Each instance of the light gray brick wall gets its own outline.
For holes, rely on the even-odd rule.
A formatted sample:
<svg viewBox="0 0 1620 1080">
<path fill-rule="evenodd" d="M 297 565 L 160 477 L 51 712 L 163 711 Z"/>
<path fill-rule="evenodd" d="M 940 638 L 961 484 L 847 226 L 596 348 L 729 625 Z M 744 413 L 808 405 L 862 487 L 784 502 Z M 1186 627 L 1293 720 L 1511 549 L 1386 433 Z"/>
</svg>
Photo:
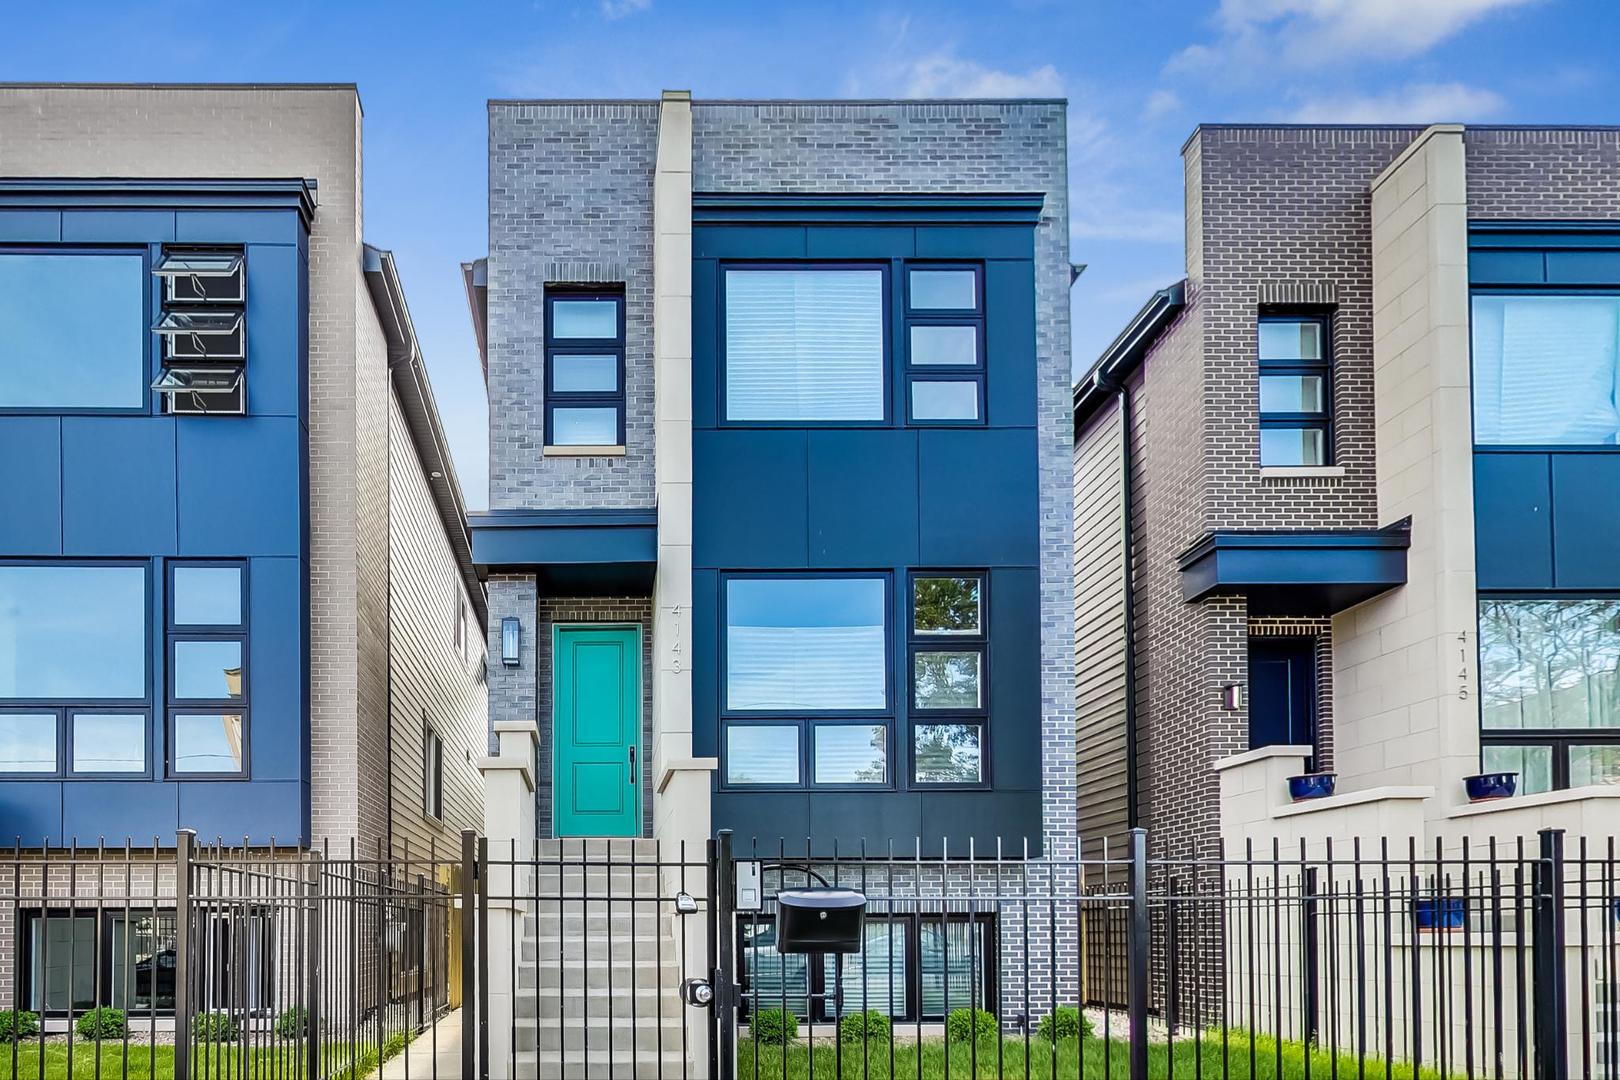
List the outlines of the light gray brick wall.
<svg viewBox="0 0 1620 1080">
<path fill-rule="evenodd" d="M 490 425 L 489 508 L 648 507 L 654 505 L 652 327 L 652 180 L 656 151 L 658 103 L 491 103 L 489 107 L 488 390 Z M 558 283 L 623 284 L 626 297 L 626 442 L 624 457 L 544 457 L 544 298 L 546 285 Z"/>
</svg>

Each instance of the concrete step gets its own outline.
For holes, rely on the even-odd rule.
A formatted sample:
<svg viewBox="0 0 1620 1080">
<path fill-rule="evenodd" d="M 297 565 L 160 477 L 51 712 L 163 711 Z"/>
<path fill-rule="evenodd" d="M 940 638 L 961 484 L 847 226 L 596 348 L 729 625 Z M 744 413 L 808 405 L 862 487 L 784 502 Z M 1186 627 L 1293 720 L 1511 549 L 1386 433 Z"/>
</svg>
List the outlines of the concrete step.
<svg viewBox="0 0 1620 1080">
<path fill-rule="evenodd" d="M 657 1024 L 652 1017 L 640 1018 L 633 1026 L 628 1019 L 580 1024 L 541 1021 L 537 1027 L 532 1019 L 526 1025 L 521 1018 L 514 1024 L 513 1045 L 518 1053 L 550 1053 L 574 1055 L 583 1062 L 587 1046 L 593 1059 L 599 1055 L 605 1060 L 610 1050 L 619 1059 L 626 1060 L 633 1055 L 657 1056 L 660 1033 L 665 1050 L 681 1048 L 684 1026 L 680 1017 L 666 1017 Z"/>
<path fill-rule="evenodd" d="M 517 1054 L 514 1080 L 618 1080 L 638 1080 L 644 1078 L 660 1080 L 707 1075 L 707 1062 L 687 1064 L 681 1048 L 670 1049 L 666 1047 L 664 1053 L 638 1053 L 634 1058 L 616 1057 L 611 1063 L 605 1054 L 591 1053 L 588 1059 L 582 1054 L 551 1052 L 530 1052 Z"/>
<path fill-rule="evenodd" d="M 578 989 L 627 990 L 632 987 L 676 987 L 682 979 L 681 969 L 672 962 L 660 963 L 650 956 L 635 965 L 616 956 L 613 962 L 567 962 L 560 965 L 519 965 L 516 971 L 518 989 L 540 988 L 555 991 L 573 991 Z"/>
<path fill-rule="evenodd" d="M 615 962 L 633 962 L 640 965 L 660 960 L 673 963 L 680 951 L 680 940 L 654 933 L 616 934 L 591 937 L 551 934 L 543 936 L 531 935 L 519 942 L 519 958 L 524 964 L 557 965 L 606 962 L 610 957 Z"/>
<path fill-rule="evenodd" d="M 514 1013 L 521 1018 L 555 1019 L 559 1017 L 582 1022 L 613 1017 L 628 1020 L 648 1020 L 657 1015 L 678 1015 L 686 1007 L 679 1001 L 678 984 L 665 983 L 662 987 L 650 982 L 644 986 L 615 985 L 611 991 L 605 986 L 577 987 L 518 987 L 514 997 Z"/>
<path fill-rule="evenodd" d="M 638 863 L 656 863 L 660 850 L 659 842 L 650 838 L 569 838 L 541 840 L 536 843 L 533 853 L 539 862 L 631 863 L 632 858 Z M 665 862 L 679 859 L 679 850 L 673 850 L 666 855 Z M 690 854 L 690 861 L 700 862 L 704 854 L 701 850 Z M 523 854 L 526 858 L 531 853 L 524 850 Z"/>
</svg>

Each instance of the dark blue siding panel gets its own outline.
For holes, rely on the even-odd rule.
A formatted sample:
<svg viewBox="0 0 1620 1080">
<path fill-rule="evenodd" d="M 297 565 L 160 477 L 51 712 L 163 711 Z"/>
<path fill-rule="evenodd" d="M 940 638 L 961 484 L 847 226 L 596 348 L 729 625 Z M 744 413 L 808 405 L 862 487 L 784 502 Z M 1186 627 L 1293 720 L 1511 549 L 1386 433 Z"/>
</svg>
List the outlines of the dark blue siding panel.
<svg viewBox="0 0 1620 1080">
<path fill-rule="evenodd" d="M 830 854 L 835 843 L 840 854 L 859 854 L 864 849 L 869 855 L 882 856 L 891 851 L 901 856 L 915 853 L 915 840 L 925 832 L 925 822 L 922 816 L 923 795 L 916 791 L 884 794 L 852 792 L 824 793 L 811 799 L 809 835 L 813 837 L 818 854 Z M 934 825 L 926 822 L 927 831 L 933 831 Z M 791 848 L 794 837 L 787 837 Z"/>
<path fill-rule="evenodd" d="M 146 417 L 69 417 L 62 419 L 63 491 L 63 551 L 69 555 L 131 555 L 172 554 L 176 551 L 175 424 L 171 419 Z"/>
<path fill-rule="evenodd" d="M 1010 225 L 1006 226 L 973 226 L 969 227 L 947 226 L 921 227 L 916 228 L 916 254 L 918 258 L 1032 259 L 1034 255 L 1034 230 L 1027 226 Z M 1034 309 L 1030 308 L 1031 319 Z"/>
<path fill-rule="evenodd" d="M 1613 495 L 1620 490 L 1620 455 L 1594 453 L 1552 454 L 1552 471 L 1554 558 L 1554 584 L 1560 589 L 1620 589 L 1620 508 L 1620 500 Z"/>
<path fill-rule="evenodd" d="M 1038 565 L 1037 464 L 1033 429 L 990 429 L 986 430 L 934 430 L 921 432 L 920 461 L 921 470 L 919 515 L 922 563 L 940 566 Z"/>
<path fill-rule="evenodd" d="M 986 297 L 989 302 L 986 324 L 988 375 L 987 400 L 988 421 L 993 426 L 1035 427 L 1036 422 L 1037 394 L 1036 330 L 1031 314 L 1036 308 L 1033 262 L 991 262 L 986 265 Z"/>
<path fill-rule="evenodd" d="M 1040 762 L 1041 723 L 1040 678 L 1041 663 L 1039 573 L 1035 568 L 992 569 L 989 590 L 990 616 L 989 697 L 991 716 L 988 732 L 993 787 L 999 789 L 1038 789 L 1041 783 Z"/>
<path fill-rule="evenodd" d="M 1022 857 L 1027 842 L 1030 856 L 1041 855 L 1041 794 L 1037 791 L 1022 792 L 998 791 L 994 794 L 973 792 L 930 792 L 923 796 L 922 815 L 926 828 L 923 838 L 925 854 L 939 854 L 940 837 L 948 838 L 950 855 L 966 856 L 970 839 L 976 856 L 993 858 L 999 848 L 1004 857 Z"/>
<path fill-rule="evenodd" d="M 26 243 L 55 242 L 61 239 L 61 215 L 58 211 L 42 210 L 0 210 L 0 243 Z"/>
<path fill-rule="evenodd" d="M 53 417 L 0 416 L 0 462 L 4 462 L 5 481 L 0 482 L 0 551 L 8 555 L 55 555 L 61 552 L 61 421 Z"/>
<path fill-rule="evenodd" d="M 807 229 L 806 254 L 810 259 L 911 258 L 915 252 L 914 231 L 910 228 L 841 226 L 812 226 Z"/>
<path fill-rule="evenodd" d="M 709 429 L 717 426 L 719 411 L 719 382 L 716 352 L 719 343 L 718 278 L 718 263 L 712 260 L 695 260 L 693 270 L 692 332 L 695 353 L 703 359 L 692 364 L 692 415 L 694 429 Z"/>
<path fill-rule="evenodd" d="M 790 854 L 796 845 L 802 853 L 805 838 L 810 832 L 810 796 L 806 793 L 758 793 L 734 792 L 716 792 L 713 803 L 715 828 L 732 828 L 736 833 L 736 851 L 745 856 L 752 853 L 757 838 L 760 856 L 771 857 L 780 852 L 779 841 L 786 840 Z"/>
<path fill-rule="evenodd" d="M 694 433 L 694 471 L 703 481 L 694 485 L 694 560 L 703 567 L 791 567 L 807 565 L 807 433 L 802 430 L 730 430 Z"/>
<path fill-rule="evenodd" d="M 1542 283 L 1545 279 L 1545 262 L 1543 253 L 1538 250 L 1475 250 L 1469 254 L 1469 282 L 1474 285 L 1523 284 Z"/>
<path fill-rule="evenodd" d="M 695 227 L 693 237 L 693 256 L 697 259 L 760 258 L 793 259 L 806 257 L 806 227 L 794 225 L 761 225 L 741 227 Z"/>
<path fill-rule="evenodd" d="M 1485 452 L 1474 455 L 1474 479 L 1476 530 L 1476 569 L 1479 589 L 1516 589 L 1549 588 L 1553 586 L 1552 509 L 1549 462 L 1544 454 Z"/>
<path fill-rule="evenodd" d="M 1620 284 L 1620 250 L 1593 250 L 1589 251 L 1549 251 L 1546 256 L 1547 282 L 1555 284 L 1608 285 Z"/>
<path fill-rule="evenodd" d="M 300 393 L 298 354 L 298 333 L 297 250 L 292 246 L 251 246 L 247 252 L 247 297 L 246 326 L 248 335 L 247 400 L 251 415 L 300 416 L 305 398 Z"/>
<path fill-rule="evenodd" d="M 692 630 L 692 647 L 694 710 L 693 725 L 693 753 L 699 756 L 715 757 L 718 753 L 718 734 L 716 723 L 719 707 L 719 574 L 713 570 L 696 570 L 693 575 Z"/>
<path fill-rule="evenodd" d="M 197 830 L 199 839 L 241 843 L 244 838 L 253 846 L 268 845 L 273 838 L 279 845 L 299 838 L 301 820 L 300 785 L 294 782 L 184 781 L 179 784 L 179 826 Z"/>
<path fill-rule="evenodd" d="M 291 418 L 190 418 L 181 420 L 178 444 L 180 550 L 189 555 L 254 554 L 296 555 L 300 549 L 300 492 L 299 479 L 300 425 Z"/>
<path fill-rule="evenodd" d="M 809 525 L 810 565 L 830 567 L 916 565 L 918 558 L 917 498 L 917 432 L 905 430 L 828 430 L 809 432 Z"/>
<path fill-rule="evenodd" d="M 19 842 L 25 847 L 38 846 L 43 842 L 48 846 L 63 846 L 62 819 L 63 783 L 54 781 L 20 781 L 0 783 L 0 843 L 7 845 Z"/>
<path fill-rule="evenodd" d="M 231 244 L 276 244 L 295 245 L 301 226 L 296 214 L 285 211 L 179 211 L 176 216 L 176 240 L 185 243 Z"/>
<path fill-rule="evenodd" d="M 126 211 L 68 210 L 62 214 L 62 241 L 67 242 L 87 242 L 117 244 L 171 242 L 175 239 L 175 213 L 171 211 Z"/>
<path fill-rule="evenodd" d="M 81 844 L 93 844 L 103 836 L 111 844 L 120 844 L 128 836 L 132 845 L 150 844 L 155 839 L 162 848 L 174 845 L 178 826 L 178 790 L 175 784 L 145 781 L 103 782 L 77 780 L 67 783 L 63 809 L 63 832 L 70 838 L 77 837 Z M 156 760 L 162 761 L 160 748 Z"/>
<path fill-rule="evenodd" d="M 304 648 L 301 612 L 302 577 L 296 558 L 252 558 L 250 565 L 250 748 L 253 779 L 257 780 L 297 780 L 301 774 L 301 757 L 298 726 L 288 720 L 307 714 L 300 664 Z"/>
</svg>

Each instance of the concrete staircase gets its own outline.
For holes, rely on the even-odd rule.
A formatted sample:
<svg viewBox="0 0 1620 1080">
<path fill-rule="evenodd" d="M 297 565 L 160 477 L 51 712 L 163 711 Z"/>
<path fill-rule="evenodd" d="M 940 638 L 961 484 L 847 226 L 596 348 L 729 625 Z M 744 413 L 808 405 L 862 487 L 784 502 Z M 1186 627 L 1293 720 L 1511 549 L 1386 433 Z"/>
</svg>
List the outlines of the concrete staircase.
<svg viewBox="0 0 1620 1080">
<path fill-rule="evenodd" d="M 525 915 L 515 964 L 514 1045 L 517 1080 L 704 1076 L 708 1062 L 698 1060 L 707 1014 L 684 1006 L 679 998 L 683 928 L 700 944 L 703 915 L 677 916 L 660 882 L 653 841 L 590 840 L 541 843 L 531 910 Z M 545 862 L 558 859 L 558 843 L 566 843 L 561 866 Z M 631 855 L 650 865 L 630 867 Z"/>
</svg>

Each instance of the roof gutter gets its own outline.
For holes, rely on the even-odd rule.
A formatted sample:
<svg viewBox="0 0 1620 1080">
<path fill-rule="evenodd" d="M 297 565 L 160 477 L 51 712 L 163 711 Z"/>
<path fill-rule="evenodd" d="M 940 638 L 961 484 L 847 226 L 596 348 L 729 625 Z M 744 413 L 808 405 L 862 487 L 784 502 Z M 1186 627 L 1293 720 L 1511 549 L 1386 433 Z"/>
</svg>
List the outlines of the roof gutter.
<svg viewBox="0 0 1620 1080">
<path fill-rule="evenodd" d="M 1076 385 L 1073 392 L 1074 423 L 1076 431 L 1105 403 L 1140 363 L 1147 351 L 1163 331 L 1186 308 L 1186 281 L 1182 280 L 1155 293 L 1107 348 Z"/>
</svg>

